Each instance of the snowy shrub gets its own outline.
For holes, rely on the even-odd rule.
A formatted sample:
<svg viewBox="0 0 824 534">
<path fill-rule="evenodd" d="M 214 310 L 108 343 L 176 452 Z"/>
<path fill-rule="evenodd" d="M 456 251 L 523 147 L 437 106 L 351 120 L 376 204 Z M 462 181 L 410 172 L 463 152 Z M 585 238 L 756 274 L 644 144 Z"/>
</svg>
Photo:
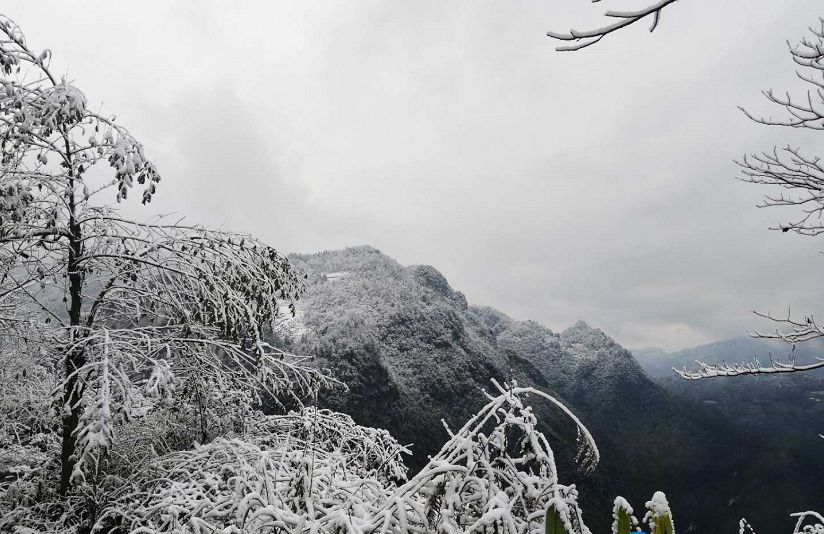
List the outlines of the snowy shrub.
<svg viewBox="0 0 824 534">
<path fill-rule="evenodd" d="M 566 486 L 559 483 L 553 452 L 542 433 L 536 429 L 536 420 L 531 409 L 523 401 L 530 395 L 547 400 L 561 409 L 576 423 L 579 434 L 579 449 L 578 460 L 585 471 L 594 468 L 599 458 L 598 450 L 590 434 L 577 418 L 555 399 L 532 388 L 499 388 L 499 393 L 457 432 L 430 461 L 426 467 L 392 496 L 376 518 L 383 529 L 402 532 L 413 526 L 419 531 L 456 532 L 539 532 L 543 531 L 544 513 L 550 501 L 562 502 L 569 507 L 572 520 L 579 524 L 582 532 L 586 532 L 577 503 L 577 492 L 574 486 Z"/>
<path fill-rule="evenodd" d="M 274 528 L 297 532 L 303 530 L 332 531 L 357 517 L 362 517 L 370 507 L 382 503 L 396 481 L 405 481 L 405 469 L 400 455 L 407 451 L 384 431 L 357 426 L 347 415 L 307 407 L 303 412 L 279 416 L 257 416 L 246 440 L 221 438 L 193 450 L 171 453 L 159 459 L 124 488 L 124 493 L 98 520 L 98 529 L 118 525 L 135 532 L 197 532 L 218 529 L 228 532 L 264 532 Z"/>
<path fill-rule="evenodd" d="M 58 468 L 59 440 L 54 430 L 60 421 L 52 405 L 51 391 L 57 384 L 48 369 L 42 365 L 36 354 L 31 354 L 24 344 L 13 343 L 8 339 L 2 339 L 0 349 L 0 531 L 7 531 L 17 524 L 19 515 L 43 516 L 49 514 L 50 503 L 56 498 L 53 485 L 45 483 Z"/>
<path fill-rule="evenodd" d="M 194 449 L 167 454 L 133 477 L 99 519 L 96 528 L 101 531 L 114 528 L 147 533 L 182 532 L 393 532 L 508 532 L 516 534 L 544 532 L 544 511 L 551 502 L 563 506 L 577 532 L 587 533 L 578 504 L 575 487 L 560 484 L 551 448 L 537 428 L 534 414 L 523 402 L 529 396 L 550 400 L 572 417 L 579 429 L 581 466 L 590 470 L 598 461 L 598 451 L 587 430 L 558 402 L 535 389 L 512 387 L 504 388 L 451 438 L 422 471 L 407 481 L 401 454 L 408 452 L 384 431 L 357 426 L 347 415 L 310 408 L 280 416 L 257 416 L 244 439 L 219 439 Z"/>
<path fill-rule="evenodd" d="M 402 457 L 410 452 L 402 446 L 385 430 L 357 425 L 350 416 L 328 410 L 308 407 L 300 411 L 281 416 L 264 416 L 259 414 L 249 422 L 248 439 L 261 446 L 275 447 L 280 442 L 287 441 L 295 448 L 305 449 L 310 448 L 324 454 L 333 454 L 340 455 L 345 459 L 346 467 L 364 478 L 376 479 L 386 486 L 407 481 L 407 470 Z"/>
<path fill-rule="evenodd" d="M 648 522 L 650 530 L 652 534 L 674 534 L 674 524 L 669 504 L 663 492 L 657 490 L 654 494 L 651 500 L 646 503 L 647 512 L 644 517 L 644 521 Z"/>
</svg>

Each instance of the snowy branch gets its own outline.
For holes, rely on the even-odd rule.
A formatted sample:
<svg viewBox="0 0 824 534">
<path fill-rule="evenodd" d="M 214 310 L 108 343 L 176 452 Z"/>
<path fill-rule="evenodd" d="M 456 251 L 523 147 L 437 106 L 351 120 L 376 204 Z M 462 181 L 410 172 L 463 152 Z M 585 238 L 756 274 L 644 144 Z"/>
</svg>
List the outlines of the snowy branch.
<svg viewBox="0 0 824 534">
<path fill-rule="evenodd" d="M 668 6 L 676 2 L 678 0 L 660 0 L 655 3 L 641 9 L 630 11 L 607 11 L 604 16 L 619 19 L 614 22 L 595 29 L 581 31 L 572 29 L 567 32 L 560 32 L 550 31 L 546 33 L 551 38 L 563 41 L 573 41 L 574 44 L 556 47 L 556 51 L 577 51 L 597 43 L 603 38 L 612 33 L 627 27 L 649 17 L 653 20 L 648 30 L 652 32 L 657 28 L 660 21 L 662 11 Z M 601 0 L 591 0 L 596 3 Z"/>
<path fill-rule="evenodd" d="M 824 326 L 820 325 L 812 316 L 806 317 L 800 321 L 792 319 L 790 312 L 784 317 L 777 317 L 770 314 L 754 313 L 759 316 L 789 328 L 789 330 L 777 330 L 773 332 L 764 332 L 756 331 L 750 334 L 755 338 L 766 339 L 777 339 L 786 343 L 790 348 L 786 361 L 774 360 L 771 354 L 769 364 L 765 365 L 755 356 L 751 362 L 735 363 L 708 364 L 703 362 L 696 362 L 698 368 L 693 370 L 672 368 L 674 372 L 682 378 L 687 379 L 697 379 L 746 375 L 771 374 L 801 372 L 824 368 L 824 357 L 817 357 L 814 361 L 807 363 L 798 363 L 795 358 L 795 348 L 796 344 L 824 336 Z"/>
<path fill-rule="evenodd" d="M 797 148 L 787 146 L 756 154 L 745 155 L 738 163 L 742 170 L 742 180 L 747 182 L 778 187 L 787 192 L 777 195 L 767 195 L 760 207 L 783 206 L 798 206 L 801 210 L 801 217 L 773 228 L 785 232 L 791 230 L 802 235 L 817 235 L 823 232 L 822 217 L 824 206 L 824 167 L 819 156 L 806 156 Z M 757 116 L 746 109 L 741 108 L 747 117 L 760 124 L 801 128 L 817 131 L 824 130 L 824 18 L 817 28 L 810 28 L 812 39 L 805 37 L 795 46 L 788 44 L 790 54 L 794 62 L 803 69 L 797 72 L 797 77 L 813 87 L 800 97 L 794 97 L 788 92 L 780 95 L 771 90 L 763 92 L 769 102 L 782 108 L 787 115 L 783 118 Z"/>
</svg>

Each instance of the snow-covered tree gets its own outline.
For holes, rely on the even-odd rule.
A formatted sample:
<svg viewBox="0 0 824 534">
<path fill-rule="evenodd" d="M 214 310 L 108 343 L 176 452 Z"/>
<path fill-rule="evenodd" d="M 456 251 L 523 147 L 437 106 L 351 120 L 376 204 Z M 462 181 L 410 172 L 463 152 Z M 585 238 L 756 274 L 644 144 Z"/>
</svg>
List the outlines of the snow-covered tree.
<svg viewBox="0 0 824 534">
<path fill-rule="evenodd" d="M 55 398 L 61 438 L 59 493 L 63 494 L 92 474 L 116 437 L 118 422 L 129 419 L 138 406 L 144 411 L 183 396 L 201 409 L 201 422 L 209 419 L 207 398 L 226 394 L 239 406 L 250 406 L 260 394 L 301 396 L 310 393 L 327 378 L 297 358 L 275 349 L 266 342 L 266 331 L 278 315 L 292 306 L 304 288 L 302 280 L 282 254 L 249 235 L 214 230 L 159 218 L 136 221 L 122 216 L 114 206 L 136 195 L 147 205 L 160 188 L 161 176 L 136 138 L 113 118 L 90 107 L 84 94 L 68 78 L 56 76 L 51 67 L 52 53 L 31 48 L 16 23 L 0 16 L 0 319 L 5 328 L 44 359 L 59 377 Z"/>
</svg>

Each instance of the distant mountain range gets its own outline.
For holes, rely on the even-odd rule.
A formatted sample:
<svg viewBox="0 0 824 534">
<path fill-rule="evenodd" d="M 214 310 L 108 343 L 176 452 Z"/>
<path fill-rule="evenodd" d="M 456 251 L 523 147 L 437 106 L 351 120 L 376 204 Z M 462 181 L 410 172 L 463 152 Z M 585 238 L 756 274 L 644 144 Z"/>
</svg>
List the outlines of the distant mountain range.
<svg viewBox="0 0 824 534">
<path fill-rule="evenodd" d="M 573 465 L 576 435 L 573 428 L 548 406 L 536 402 L 534 410 L 556 454 L 562 480 L 578 484 L 587 523 L 594 532 L 609 532 L 613 497 L 623 495 L 639 510 L 656 489 L 667 492 L 680 531 L 736 532 L 739 517 L 746 516 L 754 526 L 770 530 L 791 528 L 789 512 L 820 507 L 824 460 L 820 447 L 787 447 L 786 441 L 758 431 L 701 400 L 671 392 L 652 380 L 632 355 L 602 332 L 581 321 L 559 334 L 533 321 L 517 321 L 492 308 L 470 306 L 436 269 L 427 265 L 405 267 L 371 247 L 355 247 L 339 251 L 290 255 L 292 262 L 308 274 L 309 288 L 299 305 L 297 317 L 282 324 L 279 341 L 294 352 L 313 355 L 350 389 L 328 392 L 319 402 L 352 415 L 359 423 L 386 428 L 403 443 L 413 443 L 412 469 L 419 469 L 447 438 L 442 419 L 452 428 L 461 426 L 485 401 L 482 390 L 491 388 L 490 379 L 519 381 L 553 394 L 573 409 L 592 432 L 602 452 L 602 462 L 594 474 L 583 477 Z"/>
</svg>

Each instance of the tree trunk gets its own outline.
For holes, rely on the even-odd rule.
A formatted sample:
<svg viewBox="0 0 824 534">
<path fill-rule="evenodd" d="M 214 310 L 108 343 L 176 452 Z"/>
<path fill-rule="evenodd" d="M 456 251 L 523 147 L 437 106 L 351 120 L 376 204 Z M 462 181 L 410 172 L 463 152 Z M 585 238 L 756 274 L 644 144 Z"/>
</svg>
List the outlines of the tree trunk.
<svg viewBox="0 0 824 534">
<path fill-rule="evenodd" d="M 68 377 L 64 384 L 63 399 L 62 423 L 61 470 L 60 485 L 59 490 L 61 495 L 65 495 L 70 485 L 72 472 L 76 462 L 74 456 L 76 448 L 76 433 L 82 408 L 81 403 L 82 394 L 78 382 L 78 376 L 72 373 L 86 363 L 82 352 L 73 351 L 66 356 L 65 372 Z"/>
<path fill-rule="evenodd" d="M 69 349 L 65 357 L 65 380 L 63 394 L 62 419 L 61 473 L 59 491 L 64 497 L 71 484 L 71 477 L 76 461 L 76 434 L 82 409 L 81 401 L 84 387 L 76 371 L 85 365 L 86 360 L 83 348 Z M 81 229 L 74 216 L 75 208 L 73 186 L 73 180 L 71 180 L 69 206 L 70 210 L 68 275 L 69 283 L 69 316 L 70 320 L 69 345 L 74 344 L 83 334 L 79 328 L 81 316 L 82 292 L 83 277 L 78 263 L 83 253 Z"/>
</svg>

